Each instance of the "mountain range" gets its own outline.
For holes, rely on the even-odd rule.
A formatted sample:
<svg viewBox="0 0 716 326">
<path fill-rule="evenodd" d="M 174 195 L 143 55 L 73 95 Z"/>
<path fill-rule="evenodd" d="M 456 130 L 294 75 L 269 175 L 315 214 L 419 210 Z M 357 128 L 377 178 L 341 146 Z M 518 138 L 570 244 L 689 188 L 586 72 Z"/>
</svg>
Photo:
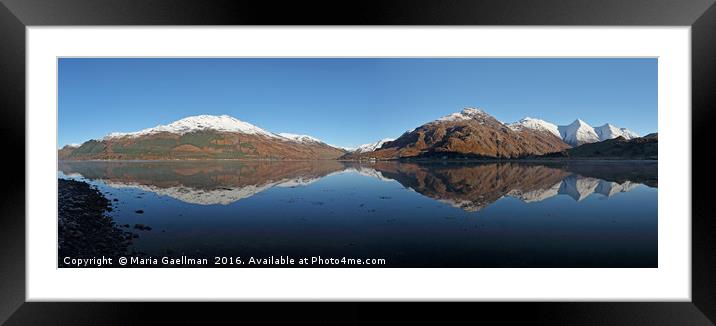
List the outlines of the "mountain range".
<svg viewBox="0 0 716 326">
<path fill-rule="evenodd" d="M 516 158 L 528 155 L 538 155 L 562 151 L 570 146 L 550 132 L 544 130 L 527 128 L 510 128 L 485 112 L 474 108 L 467 108 L 459 112 L 451 114 L 425 124 L 405 133 L 393 141 L 384 143 L 379 149 L 369 153 L 370 157 L 385 159 L 410 158 L 435 158 L 454 157 L 485 158 Z"/>
<path fill-rule="evenodd" d="M 560 126 L 538 119 L 528 117 L 514 123 L 502 123 L 482 110 L 474 108 L 467 108 L 461 111 L 437 119 L 405 133 L 393 141 L 382 142 L 379 146 L 369 144 L 363 145 L 374 151 L 348 153 L 344 158 L 367 158 L 382 159 L 415 158 L 514 158 L 531 157 L 563 152 L 573 147 L 621 137 L 625 139 L 634 139 L 640 136 L 625 128 L 619 128 L 609 124 L 594 128 L 579 119 L 566 126 Z"/>
<path fill-rule="evenodd" d="M 528 117 L 513 123 L 502 123 L 481 109 L 467 108 L 460 111 L 437 119 L 406 132 L 396 139 L 388 138 L 359 146 L 352 150 L 330 145 L 315 137 L 290 133 L 273 133 L 254 125 L 226 115 L 217 116 L 207 115 L 192 116 L 167 124 L 128 133 L 111 133 L 100 139 L 90 140 L 80 145 L 67 145 L 58 151 L 59 160 L 133 160 L 260 159 L 297 160 L 330 159 L 360 160 L 365 159 L 456 158 L 522 158 L 563 153 L 586 144 L 598 143 L 614 139 L 630 140 L 640 138 L 635 132 L 608 124 L 594 128 L 579 119 L 566 126 L 560 126 L 538 119 Z"/>
<path fill-rule="evenodd" d="M 627 139 L 639 138 L 638 134 L 625 128 L 619 128 L 608 123 L 598 127 L 593 127 L 582 120 L 578 119 L 568 125 L 559 126 L 543 120 L 527 117 L 517 122 L 506 125 L 513 129 L 518 130 L 523 128 L 537 130 L 542 130 L 547 131 L 562 139 L 566 143 L 572 146 L 578 146 L 587 143 L 592 143 L 620 137 Z"/>
</svg>

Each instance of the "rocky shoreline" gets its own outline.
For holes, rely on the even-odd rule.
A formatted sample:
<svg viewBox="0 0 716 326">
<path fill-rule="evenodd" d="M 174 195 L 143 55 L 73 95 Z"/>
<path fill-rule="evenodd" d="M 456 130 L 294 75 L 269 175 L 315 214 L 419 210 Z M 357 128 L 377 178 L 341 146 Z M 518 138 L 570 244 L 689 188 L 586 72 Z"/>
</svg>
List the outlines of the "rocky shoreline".
<svg viewBox="0 0 716 326">
<path fill-rule="evenodd" d="M 72 180 L 58 179 L 58 267 L 72 267 L 63 262 L 65 257 L 80 258 L 108 257 L 112 258 L 130 254 L 130 249 L 133 237 L 137 237 L 133 233 L 122 230 L 107 213 L 112 210 L 111 202 L 97 189 L 84 182 Z"/>
</svg>

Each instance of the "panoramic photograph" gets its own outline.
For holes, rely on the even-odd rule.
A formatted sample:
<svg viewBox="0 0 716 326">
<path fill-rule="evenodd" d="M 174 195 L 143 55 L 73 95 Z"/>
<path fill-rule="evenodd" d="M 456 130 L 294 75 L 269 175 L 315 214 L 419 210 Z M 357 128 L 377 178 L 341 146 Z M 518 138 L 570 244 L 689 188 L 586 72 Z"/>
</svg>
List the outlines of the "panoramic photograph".
<svg viewBox="0 0 716 326">
<path fill-rule="evenodd" d="M 658 62 L 656 58 L 58 58 L 57 209 L 57 267 L 64 268 L 658 268 Z"/>
</svg>

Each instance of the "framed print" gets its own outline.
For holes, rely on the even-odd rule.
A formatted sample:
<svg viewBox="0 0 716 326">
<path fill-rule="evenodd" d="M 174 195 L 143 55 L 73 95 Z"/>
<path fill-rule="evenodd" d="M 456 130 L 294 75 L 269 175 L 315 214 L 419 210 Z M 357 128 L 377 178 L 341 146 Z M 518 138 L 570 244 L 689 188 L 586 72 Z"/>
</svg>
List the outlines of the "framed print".
<svg viewBox="0 0 716 326">
<path fill-rule="evenodd" d="M 588 2 L 456 2 L 450 4 L 391 2 L 354 4 L 354 10 L 319 15 L 316 4 L 292 4 L 280 11 L 255 2 L 193 3 L 2 1 L 3 124 L 9 148 L 8 169 L 3 207 L 3 265 L 1 318 L 10 325 L 155 323 L 178 317 L 180 323 L 196 323 L 232 315 L 244 321 L 311 319 L 370 322 L 377 313 L 393 312 L 394 321 L 458 318 L 463 309 L 507 317 L 510 321 L 579 324 L 712 324 L 716 314 L 714 295 L 714 239 L 704 159 L 715 75 L 713 36 L 716 13 L 712 1 L 673 2 L 663 1 L 605 2 L 598 9 Z M 367 301 L 448 301 L 435 316 L 391 303 L 377 306 Z M 328 309 L 304 304 L 259 305 L 252 301 L 340 301 Z"/>
</svg>

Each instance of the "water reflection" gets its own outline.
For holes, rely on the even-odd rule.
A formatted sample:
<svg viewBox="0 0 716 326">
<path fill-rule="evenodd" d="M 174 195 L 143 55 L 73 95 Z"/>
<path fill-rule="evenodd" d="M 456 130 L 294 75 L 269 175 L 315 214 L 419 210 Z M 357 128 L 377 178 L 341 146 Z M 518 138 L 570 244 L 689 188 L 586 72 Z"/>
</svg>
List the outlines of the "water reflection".
<svg viewBox="0 0 716 326">
<path fill-rule="evenodd" d="M 344 170 L 344 165 L 336 161 L 310 161 L 284 162 L 250 161 L 243 162 L 229 161 L 136 162 L 83 162 L 61 162 L 58 168 L 67 176 L 80 176 L 91 180 L 100 181 L 113 188 L 135 188 L 174 198 L 189 203 L 203 205 L 212 205 L 216 204 L 227 205 L 242 199 L 247 198 L 272 187 L 290 187 L 309 184 L 329 174 Z"/>
<path fill-rule="evenodd" d="M 588 162 L 566 164 L 562 163 L 422 163 L 378 162 L 367 164 L 333 161 L 298 161 L 282 162 L 260 161 L 191 161 L 169 162 L 60 162 L 59 169 L 65 176 L 78 176 L 89 180 L 101 182 L 112 188 L 133 188 L 171 197 L 190 204 L 207 205 L 228 205 L 274 187 L 296 187 L 310 184 L 330 175 L 346 173 L 354 173 L 387 181 L 395 180 L 404 187 L 415 191 L 425 196 L 469 212 L 479 211 L 504 197 L 513 197 L 528 203 L 539 202 L 560 195 L 568 196 L 579 202 L 594 194 L 610 197 L 633 189 L 642 183 L 656 188 L 657 164 L 609 163 Z"/>
</svg>

